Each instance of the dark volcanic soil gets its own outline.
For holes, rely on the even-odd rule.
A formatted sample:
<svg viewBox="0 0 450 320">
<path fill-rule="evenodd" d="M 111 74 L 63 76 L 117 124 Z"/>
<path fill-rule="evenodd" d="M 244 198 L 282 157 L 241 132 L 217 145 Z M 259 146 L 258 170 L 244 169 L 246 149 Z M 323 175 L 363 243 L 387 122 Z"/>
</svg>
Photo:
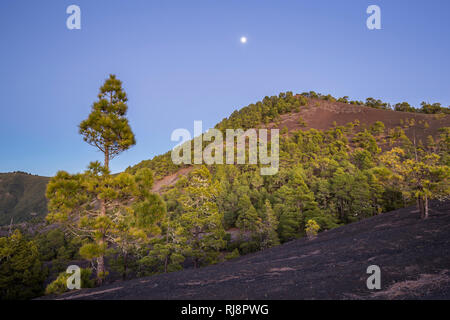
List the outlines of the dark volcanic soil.
<svg viewBox="0 0 450 320">
<path fill-rule="evenodd" d="M 450 299 L 450 201 L 443 203 L 433 203 L 429 219 L 425 221 L 419 220 L 419 214 L 415 207 L 398 210 L 320 234 L 315 240 L 300 239 L 265 251 L 241 257 L 232 261 L 196 270 L 192 269 L 179 272 L 115 283 L 100 288 L 83 290 L 64 294 L 56 298 L 71 299 Z M 366 270 L 369 265 L 378 265 L 381 269 L 381 290 L 372 291 L 367 289 L 366 284 L 367 277 Z"/>
</svg>

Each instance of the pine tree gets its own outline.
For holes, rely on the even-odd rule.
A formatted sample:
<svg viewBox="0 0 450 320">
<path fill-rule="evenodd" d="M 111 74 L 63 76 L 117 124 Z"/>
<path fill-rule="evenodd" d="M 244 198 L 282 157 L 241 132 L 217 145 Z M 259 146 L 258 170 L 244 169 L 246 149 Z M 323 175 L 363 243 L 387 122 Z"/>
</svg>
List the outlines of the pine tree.
<svg viewBox="0 0 450 320">
<path fill-rule="evenodd" d="M 408 199 L 416 199 L 419 210 L 423 219 L 427 219 L 429 214 L 428 204 L 430 199 L 448 196 L 450 193 L 450 166 L 439 164 L 440 156 L 436 154 L 432 154 L 417 150 L 415 158 L 411 158 L 402 148 L 394 148 L 379 158 L 381 161 L 392 173 L 388 180 L 384 180 L 386 184 L 396 183 L 400 188 L 404 196 Z"/>
<path fill-rule="evenodd" d="M 122 254 L 127 254 L 131 247 L 144 243 L 147 239 L 147 235 L 160 233 L 157 224 L 163 217 L 165 210 L 164 204 L 158 196 L 150 192 L 152 181 L 152 172 L 148 169 L 141 169 L 135 176 L 125 173 L 114 176 L 103 174 L 105 170 L 99 162 L 91 163 L 89 170 L 82 174 L 71 175 L 62 171 L 58 172 L 56 176 L 51 179 L 47 187 L 47 193 L 49 213 L 46 219 L 52 223 L 60 223 L 74 235 L 91 240 L 80 249 L 80 254 L 87 259 L 97 259 L 97 280 L 100 285 L 103 278 L 108 274 L 102 260 L 107 251 L 109 242 L 120 248 Z M 100 199 L 104 203 L 102 207 L 97 206 Z"/>
<path fill-rule="evenodd" d="M 261 240 L 261 248 L 263 249 L 271 247 L 279 244 L 280 243 L 277 232 L 278 224 L 278 220 L 272 208 L 270 201 L 266 199 L 264 207 L 264 217 L 262 225 Z"/>
<path fill-rule="evenodd" d="M 297 166 L 290 170 L 288 183 L 282 186 L 275 194 L 277 204 L 274 208 L 279 218 L 278 232 L 281 240 L 286 241 L 296 238 L 304 234 L 305 227 L 307 220 L 312 219 L 316 220 L 323 229 L 328 229 L 336 226 L 334 217 L 326 214 L 320 210 L 313 194 L 305 182 L 306 177 L 304 171 L 301 166 Z"/>
<path fill-rule="evenodd" d="M 225 243 L 223 239 L 225 235 L 222 223 L 223 215 L 219 212 L 215 201 L 219 192 L 219 186 L 218 182 L 212 182 L 212 178 L 208 169 L 204 165 L 202 167 L 193 171 L 190 176 L 187 184 L 180 199 L 184 212 L 180 219 L 180 224 L 182 228 L 182 234 L 186 241 L 188 255 L 193 258 L 194 265 L 195 269 L 205 262 L 215 262 L 218 256 L 219 251 L 224 247 Z"/>
<path fill-rule="evenodd" d="M 373 215 L 377 213 L 376 205 L 371 200 L 371 188 L 368 182 L 368 176 L 361 171 L 350 165 L 346 168 L 340 167 L 335 171 L 331 180 L 331 189 L 333 196 L 334 207 L 336 208 L 339 220 L 342 223 L 349 223 Z M 372 191 L 377 190 L 372 188 Z M 371 186 L 375 188 L 375 185 Z"/>
<path fill-rule="evenodd" d="M 80 124 L 79 131 L 85 141 L 101 150 L 104 155 L 104 165 L 97 162 L 92 162 L 85 173 L 72 175 L 61 171 L 48 183 L 46 196 L 49 200 L 49 212 L 47 219 L 51 222 L 63 223 L 65 227 L 74 234 L 92 240 L 80 249 L 80 254 L 86 258 L 97 260 L 97 280 L 100 285 L 107 274 L 104 259 L 109 244 L 113 243 L 120 251 L 124 262 L 124 276 L 126 271 L 128 253 L 133 247 L 146 241 L 148 234 L 157 234 L 160 230 L 155 226 L 164 214 L 165 208 L 160 198 L 150 192 L 153 181 L 153 175 L 150 169 L 141 169 L 134 176 L 125 172 L 115 176 L 109 173 L 109 160 L 135 144 L 135 138 L 126 118 L 127 106 L 127 97 L 122 88 L 122 83 L 114 75 L 110 75 L 101 88 L 98 96 L 99 100 L 93 104 L 92 110 L 88 118 Z"/>
<path fill-rule="evenodd" d="M 43 283 L 45 275 L 39 256 L 38 248 L 34 242 L 26 239 L 18 229 L 11 236 L 0 238 L 0 300 L 8 300 L 29 299 L 37 296 L 43 292 Z"/>
<path fill-rule="evenodd" d="M 183 214 L 182 209 L 178 201 L 181 195 L 181 189 L 187 182 L 186 178 L 182 177 L 177 183 L 176 186 L 165 194 L 165 198 L 167 205 L 167 212 L 165 217 L 161 224 L 162 231 L 162 237 L 152 240 L 151 248 L 146 256 L 139 261 L 141 265 L 147 268 L 150 267 L 154 271 L 167 273 L 183 269 L 181 263 L 185 261 L 186 244 L 186 240 L 183 236 L 183 231 L 180 222 L 180 216 Z"/>
<path fill-rule="evenodd" d="M 109 161 L 115 156 L 128 149 L 136 143 L 134 135 L 129 125 L 126 115 L 128 108 L 126 102 L 128 101 L 127 96 L 122 87 L 122 82 L 117 79 L 115 75 L 110 75 L 101 88 L 98 97 L 99 100 L 93 104 L 91 113 L 88 118 L 80 123 L 79 127 L 79 131 L 85 141 L 99 149 L 104 155 L 104 167 L 109 171 Z"/>
<path fill-rule="evenodd" d="M 152 174 L 150 170 L 146 169 L 140 169 L 136 175 L 137 187 L 140 188 L 139 195 L 133 198 L 133 204 L 130 205 L 131 208 L 123 208 L 124 212 L 116 218 L 114 232 L 111 239 L 117 249 L 118 249 L 121 262 L 120 268 L 122 272 L 122 278 L 125 280 L 127 276 L 132 253 L 137 252 L 145 245 L 149 243 L 151 239 L 147 235 L 159 235 L 161 232 L 158 224 L 162 219 L 166 211 L 166 206 L 163 200 L 156 194 L 150 192 L 152 181 Z"/>
<path fill-rule="evenodd" d="M 126 94 L 122 87 L 122 82 L 117 79 L 115 75 L 110 75 L 101 88 L 98 97 L 99 100 L 93 104 L 91 113 L 88 118 L 80 123 L 79 127 L 79 131 L 85 141 L 99 149 L 104 155 L 104 171 L 101 173 L 105 175 L 109 174 L 109 161 L 118 154 L 126 150 L 135 144 L 135 138 L 127 120 L 126 115 L 128 107 L 126 103 L 128 99 Z M 98 257 L 98 274 L 103 274 L 105 271 L 103 254 Z M 106 217 L 106 208 L 104 200 L 99 198 L 101 209 L 101 214 Z M 106 239 L 99 239 L 102 247 Z"/>
<path fill-rule="evenodd" d="M 248 195 L 244 194 L 238 201 L 238 210 L 239 214 L 236 223 L 236 227 L 238 227 L 244 236 L 247 232 L 253 233 L 259 231 L 261 225 L 261 221 L 255 208 L 252 204 L 250 199 Z"/>
</svg>

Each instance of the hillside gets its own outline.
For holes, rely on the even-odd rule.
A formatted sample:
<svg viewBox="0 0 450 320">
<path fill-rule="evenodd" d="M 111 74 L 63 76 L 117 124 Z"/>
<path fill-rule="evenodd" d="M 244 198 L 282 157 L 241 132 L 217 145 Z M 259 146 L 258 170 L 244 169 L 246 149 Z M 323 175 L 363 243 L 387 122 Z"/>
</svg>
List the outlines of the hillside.
<svg viewBox="0 0 450 320">
<path fill-rule="evenodd" d="M 448 232 L 450 225 L 450 200 L 444 203 L 434 202 L 431 207 L 430 219 L 424 221 L 420 220 L 418 211 L 413 207 L 398 210 L 370 218 L 319 234 L 315 240 L 300 239 L 256 253 L 241 257 L 228 262 L 199 269 L 191 269 L 179 272 L 115 283 L 96 289 L 87 289 L 58 296 L 58 299 L 252 299 L 450 299 L 450 258 L 447 254 L 450 250 L 450 238 Z M 381 269 L 381 290 L 371 291 L 366 288 L 366 268 L 371 265 L 378 265 Z"/>
<path fill-rule="evenodd" d="M 18 223 L 30 220 L 36 217 L 42 217 L 46 215 L 47 211 L 47 203 L 45 197 L 46 186 L 50 178 L 19 172 L 13 173 L 0 173 L 0 225 L 10 224 L 12 217 L 13 219 L 13 223 Z"/>
<path fill-rule="evenodd" d="M 450 126 L 450 114 L 430 114 L 389 110 L 334 101 L 330 101 L 317 98 L 306 98 L 300 108 L 296 105 L 288 112 L 278 114 L 274 121 L 260 120 L 254 123 L 254 128 L 277 128 L 281 130 L 286 127 L 289 133 L 300 130 L 305 131 L 312 129 L 324 131 L 339 126 L 344 126 L 357 120 L 361 125 L 354 129 L 356 133 L 368 128 L 378 121 L 384 122 L 387 137 L 389 131 L 401 128 L 410 140 L 422 144 L 426 143 L 428 136 L 432 136 L 435 140 L 439 135 L 439 129 Z M 128 172 L 135 173 L 139 168 L 148 167 L 154 171 L 156 180 L 153 191 L 160 192 L 167 186 L 172 186 L 181 175 L 185 175 L 191 171 L 192 166 L 176 166 L 170 160 L 170 152 L 163 155 L 159 155 L 150 160 L 145 160 L 134 166 L 127 169 Z M 249 128 L 249 126 L 238 122 L 239 126 L 232 122 L 233 116 L 239 120 L 253 118 L 246 115 L 246 108 L 251 108 L 253 104 L 233 113 L 229 118 L 220 121 L 216 128 Z M 383 150 L 390 149 L 388 144 L 378 142 Z M 295 99 L 302 99 L 302 96 L 297 95 Z"/>
<path fill-rule="evenodd" d="M 383 121 L 387 131 L 400 127 L 411 140 L 416 139 L 424 143 L 429 135 L 435 138 L 439 135 L 439 129 L 443 127 L 450 127 L 450 114 L 431 114 L 395 111 L 333 101 L 329 101 L 317 98 L 306 98 L 304 104 L 299 111 L 295 110 L 282 112 L 276 117 L 276 121 L 267 121 L 270 117 L 265 120 L 266 124 L 262 120 L 254 127 L 278 128 L 282 130 L 285 126 L 289 132 L 312 129 L 327 130 L 336 126 L 343 126 L 358 119 L 361 124 L 358 130 L 366 129 L 377 121 Z M 48 178 L 19 173 L 2 173 L 0 177 L 0 226 L 10 223 L 12 217 L 14 217 L 14 223 L 25 222 L 36 216 L 43 216 L 47 213 L 45 194 L 45 188 Z M 192 168 L 185 168 L 173 164 L 170 160 L 170 153 L 157 156 L 151 160 L 146 160 L 126 170 L 133 173 L 139 168 L 148 167 L 155 172 L 156 181 L 153 187 L 153 192 L 161 192 L 165 187 L 173 185 L 181 175 L 185 175 L 190 172 Z M 229 119 L 225 119 L 216 126 L 220 127 L 227 125 L 231 127 L 237 126 L 226 121 Z M 232 114 L 245 114 L 246 107 Z M 300 117 L 305 123 L 300 125 Z M 302 95 L 295 98 L 302 99 Z M 414 125 L 409 124 L 414 120 Z"/>
</svg>

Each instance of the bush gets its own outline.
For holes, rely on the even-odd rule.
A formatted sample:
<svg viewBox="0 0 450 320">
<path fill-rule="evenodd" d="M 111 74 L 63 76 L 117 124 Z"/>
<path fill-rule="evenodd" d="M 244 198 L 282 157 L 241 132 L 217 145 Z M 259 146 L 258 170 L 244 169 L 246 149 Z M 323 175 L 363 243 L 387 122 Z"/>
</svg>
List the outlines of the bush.
<svg viewBox="0 0 450 320">
<path fill-rule="evenodd" d="M 258 241 L 254 240 L 249 240 L 251 241 L 241 241 L 239 247 L 240 250 L 239 250 L 243 255 L 259 251 L 260 249 L 260 244 Z"/>
<path fill-rule="evenodd" d="M 235 249 L 231 252 L 227 254 L 226 253 L 225 259 L 227 260 L 231 260 L 236 258 L 240 256 L 239 251 L 237 248 Z"/>
<path fill-rule="evenodd" d="M 383 134 L 385 130 L 385 126 L 383 122 L 379 121 L 376 121 L 370 128 L 370 130 L 372 134 L 377 136 Z"/>
<path fill-rule="evenodd" d="M 308 238 L 311 239 L 313 239 L 317 234 L 320 228 L 320 227 L 315 220 L 309 219 L 306 225 L 306 226 L 305 230 Z"/>
<path fill-rule="evenodd" d="M 298 124 L 302 127 L 306 127 L 306 123 L 302 117 L 299 117 L 298 122 Z"/>
</svg>

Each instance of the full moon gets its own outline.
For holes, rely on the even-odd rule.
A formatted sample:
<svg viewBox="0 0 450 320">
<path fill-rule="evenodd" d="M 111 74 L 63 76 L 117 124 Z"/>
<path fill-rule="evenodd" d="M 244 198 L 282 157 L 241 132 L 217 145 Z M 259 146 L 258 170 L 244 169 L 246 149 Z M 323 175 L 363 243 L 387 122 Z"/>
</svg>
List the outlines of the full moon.
<svg viewBox="0 0 450 320">
<path fill-rule="evenodd" d="M 247 43 L 247 38 L 244 36 L 240 38 L 240 42 L 243 44 Z"/>
</svg>

